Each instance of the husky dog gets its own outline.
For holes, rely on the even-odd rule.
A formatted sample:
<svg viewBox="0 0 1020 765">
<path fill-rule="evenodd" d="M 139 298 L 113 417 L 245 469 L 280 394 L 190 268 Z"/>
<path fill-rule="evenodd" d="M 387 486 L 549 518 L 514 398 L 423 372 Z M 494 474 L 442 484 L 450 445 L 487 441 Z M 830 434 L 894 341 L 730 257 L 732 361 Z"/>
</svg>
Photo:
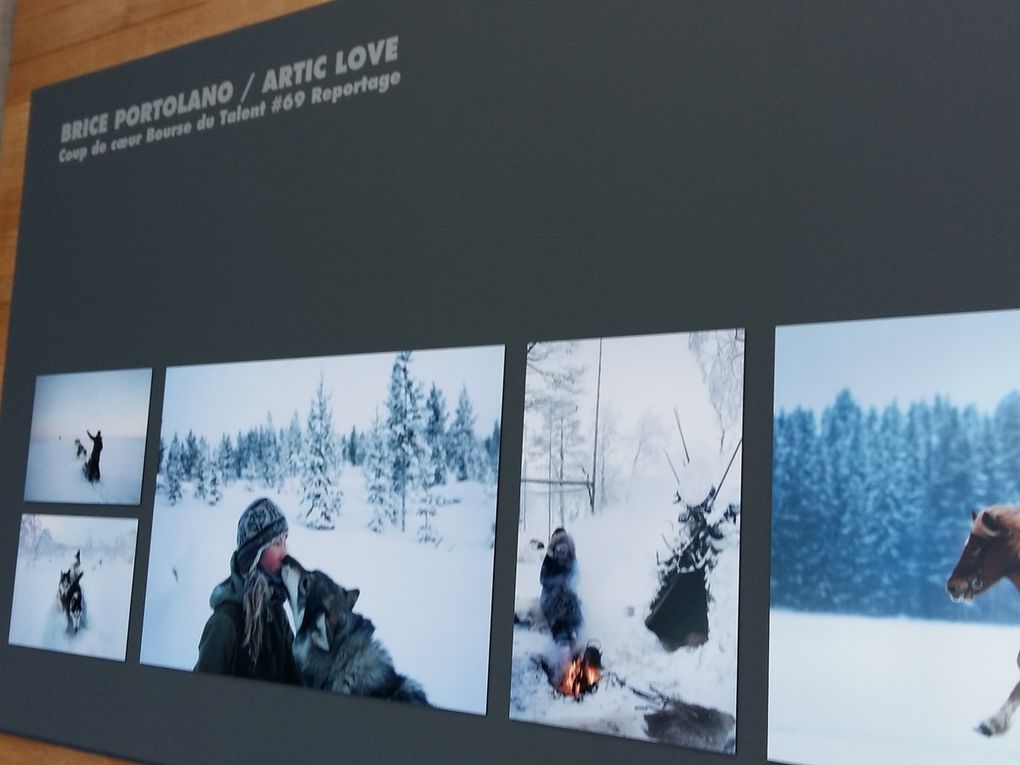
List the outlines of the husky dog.
<svg viewBox="0 0 1020 765">
<path fill-rule="evenodd" d="M 79 569 L 76 574 L 70 570 L 61 572 L 58 588 L 58 597 L 61 609 L 66 614 L 67 624 L 67 631 L 76 633 L 84 626 L 85 606 L 83 591 L 80 584 L 83 574 Z"/>
<path fill-rule="evenodd" d="M 576 591 L 577 567 L 575 547 L 572 537 L 562 528 L 557 528 L 550 538 L 540 573 L 541 592 L 540 599 L 541 609 L 556 644 L 573 647 L 582 623 L 580 603 Z"/>
<path fill-rule="evenodd" d="M 62 610 L 66 610 L 68 605 L 67 594 L 73 583 L 82 577 L 81 561 L 79 548 L 76 552 L 74 560 L 71 567 L 67 571 L 61 570 L 60 578 L 58 584 L 58 605 Z"/>
<path fill-rule="evenodd" d="M 72 584 L 68 594 L 67 621 L 68 622 L 67 629 L 76 633 L 85 625 L 85 604 L 83 592 L 80 586 L 80 577 Z"/>
<path fill-rule="evenodd" d="M 76 438 L 74 441 L 75 449 L 75 454 L 76 460 L 87 456 L 87 451 L 83 445 L 80 439 Z"/>
<path fill-rule="evenodd" d="M 320 571 L 306 571 L 295 558 L 288 556 L 283 561 L 281 573 L 296 628 L 293 646 L 293 655 L 304 685 L 351 695 L 385 698 L 418 704 L 429 705 L 424 691 L 418 683 L 396 672 L 388 652 L 373 636 L 375 627 L 370 620 L 354 612 L 353 608 L 360 594 L 358 589 L 347 590 Z"/>
<path fill-rule="evenodd" d="M 67 593 L 71 586 L 72 581 L 70 570 L 65 571 L 61 570 L 60 577 L 58 584 L 58 591 L 57 595 L 58 607 L 62 610 L 66 609 L 67 601 Z"/>
</svg>

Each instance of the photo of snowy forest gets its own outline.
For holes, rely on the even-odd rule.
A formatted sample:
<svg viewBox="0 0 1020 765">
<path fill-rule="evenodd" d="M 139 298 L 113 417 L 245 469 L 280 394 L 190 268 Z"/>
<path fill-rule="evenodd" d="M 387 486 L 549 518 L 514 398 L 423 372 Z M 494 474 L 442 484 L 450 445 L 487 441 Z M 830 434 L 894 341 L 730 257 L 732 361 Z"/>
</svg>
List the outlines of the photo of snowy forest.
<svg viewBox="0 0 1020 765">
<path fill-rule="evenodd" d="M 486 705 L 504 354 L 502 345 L 182 367 L 167 370 L 141 653 L 142 663 L 189 670 L 194 666 L 213 588 L 227 577 L 240 513 L 257 497 L 269 497 L 287 515 L 289 553 L 308 569 L 320 569 L 344 587 L 361 590 L 355 611 L 370 619 L 399 672 L 420 683 L 433 706 L 482 714 Z"/>
<path fill-rule="evenodd" d="M 510 708 L 511 719 L 722 752 L 735 750 L 744 330 L 732 330 L 535 343 L 528 346 Z"/>
<path fill-rule="evenodd" d="M 26 475 L 24 501 L 87 504 L 137 505 L 140 501 L 151 384 L 151 368 L 47 375 L 37 376 Z"/>
<path fill-rule="evenodd" d="M 133 519 L 24 514 L 21 520 L 9 639 L 11 644 L 121 661 L 125 658 L 138 522 Z"/>
<path fill-rule="evenodd" d="M 946 585 L 971 530 L 972 511 L 1020 502 L 1020 363 L 1014 351 L 1020 344 L 1020 312 L 1010 311 L 779 327 L 776 334 L 773 464 L 768 757 L 782 762 L 827 765 L 864 762 L 1015 763 L 1020 755 L 1020 733 L 985 738 L 976 731 L 984 717 L 994 714 L 1018 681 L 1020 595 L 1009 581 L 1000 582 L 965 603 L 951 601 Z"/>
</svg>

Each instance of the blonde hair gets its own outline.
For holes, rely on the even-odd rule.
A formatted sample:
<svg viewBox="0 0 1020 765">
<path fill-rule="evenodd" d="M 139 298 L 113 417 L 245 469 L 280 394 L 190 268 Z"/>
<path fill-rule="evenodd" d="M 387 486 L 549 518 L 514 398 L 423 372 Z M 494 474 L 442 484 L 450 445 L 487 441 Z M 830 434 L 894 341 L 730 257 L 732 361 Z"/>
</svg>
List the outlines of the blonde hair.
<svg viewBox="0 0 1020 765">
<path fill-rule="evenodd" d="M 266 618 L 266 611 L 271 598 L 270 585 L 268 576 L 258 564 L 264 551 L 269 547 L 280 542 L 286 538 L 287 534 L 283 533 L 274 538 L 271 542 L 259 549 L 248 572 L 246 572 L 244 582 L 243 605 L 245 621 L 245 632 L 242 646 L 247 647 L 252 666 L 254 667 L 261 649 Z"/>
</svg>

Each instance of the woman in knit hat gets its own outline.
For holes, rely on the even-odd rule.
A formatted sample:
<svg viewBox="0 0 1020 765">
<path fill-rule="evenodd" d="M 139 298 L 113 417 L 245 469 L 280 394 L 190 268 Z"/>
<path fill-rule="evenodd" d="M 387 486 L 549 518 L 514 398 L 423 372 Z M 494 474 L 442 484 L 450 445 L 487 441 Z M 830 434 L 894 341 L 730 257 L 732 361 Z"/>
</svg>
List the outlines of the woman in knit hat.
<svg viewBox="0 0 1020 765">
<path fill-rule="evenodd" d="M 298 684 L 298 675 L 292 655 L 293 634 L 283 607 L 286 593 L 279 575 L 283 559 L 287 553 L 286 542 L 288 530 L 286 519 L 276 504 L 266 498 L 259 498 L 247 507 L 238 520 L 236 549 L 230 559 L 230 576 L 215 587 L 209 599 L 213 612 L 206 623 L 199 645 L 199 656 L 194 671 L 224 674 Z"/>
</svg>

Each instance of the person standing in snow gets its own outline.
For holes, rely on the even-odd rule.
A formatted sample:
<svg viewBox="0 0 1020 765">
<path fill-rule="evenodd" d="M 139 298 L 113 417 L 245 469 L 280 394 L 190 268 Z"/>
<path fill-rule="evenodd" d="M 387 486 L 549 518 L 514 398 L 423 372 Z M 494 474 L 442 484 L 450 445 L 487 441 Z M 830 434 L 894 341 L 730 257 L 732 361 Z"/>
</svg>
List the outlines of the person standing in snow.
<svg viewBox="0 0 1020 765">
<path fill-rule="evenodd" d="M 283 559 L 287 553 L 288 523 L 278 506 L 266 497 L 250 503 L 238 520 L 236 548 L 230 559 L 230 576 L 215 587 L 210 597 L 211 615 L 207 621 L 199 643 L 199 656 L 193 671 L 253 678 L 299 685 L 299 679 L 292 653 L 293 634 L 283 607 L 287 594 L 279 575 Z"/>
<path fill-rule="evenodd" d="M 93 444 L 92 451 L 85 466 L 85 474 L 88 481 L 93 483 L 100 480 L 99 459 L 103 446 L 101 430 L 97 430 L 97 434 L 94 436 L 86 429 L 87 436 L 92 440 Z"/>
</svg>

